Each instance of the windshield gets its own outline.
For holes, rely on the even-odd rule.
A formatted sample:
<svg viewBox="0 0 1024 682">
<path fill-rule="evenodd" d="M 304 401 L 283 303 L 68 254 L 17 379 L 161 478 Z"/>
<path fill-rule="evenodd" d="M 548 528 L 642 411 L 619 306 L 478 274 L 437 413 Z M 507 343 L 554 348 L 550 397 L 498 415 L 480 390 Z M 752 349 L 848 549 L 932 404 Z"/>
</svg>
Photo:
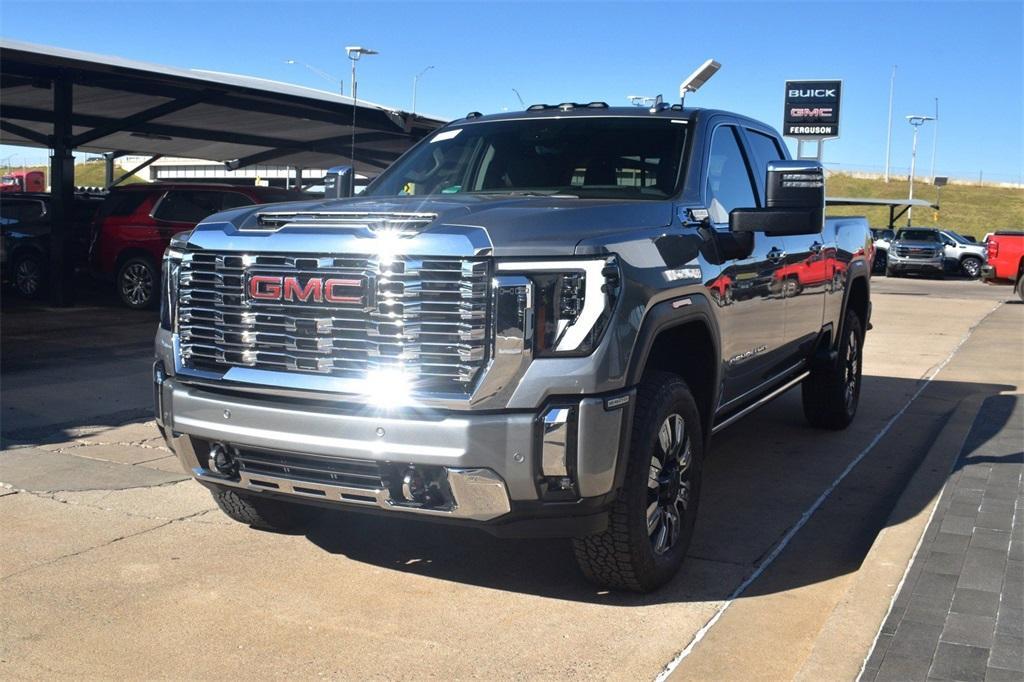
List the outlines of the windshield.
<svg viewBox="0 0 1024 682">
<path fill-rule="evenodd" d="M 513 194 L 566 195 L 590 198 L 662 199 L 673 194 L 677 185 L 686 126 L 667 119 L 583 117 L 577 118 L 518 120 L 473 123 L 443 129 L 398 161 L 365 191 L 367 196 L 410 196 L 458 194 Z"/>
<path fill-rule="evenodd" d="M 971 242 L 963 236 L 957 233 L 950 231 L 944 232 L 948 237 L 957 242 L 963 244 L 970 244 Z"/>
<path fill-rule="evenodd" d="M 908 229 L 906 230 L 901 230 L 898 235 L 898 239 L 901 241 L 920 241 L 939 242 L 939 233 L 932 230 L 923 230 Z"/>
</svg>

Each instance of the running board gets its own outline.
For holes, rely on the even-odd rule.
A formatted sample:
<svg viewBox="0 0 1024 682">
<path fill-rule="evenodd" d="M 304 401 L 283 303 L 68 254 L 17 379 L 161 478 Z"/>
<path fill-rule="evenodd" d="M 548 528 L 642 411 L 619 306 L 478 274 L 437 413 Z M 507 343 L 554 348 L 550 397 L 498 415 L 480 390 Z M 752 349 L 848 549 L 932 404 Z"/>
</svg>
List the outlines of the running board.
<svg viewBox="0 0 1024 682">
<path fill-rule="evenodd" d="M 805 371 L 741 410 L 726 419 L 712 428 L 712 434 L 716 433 L 737 421 L 748 414 L 761 407 L 773 399 L 777 397 L 800 382 L 808 376 L 809 372 Z"/>
</svg>

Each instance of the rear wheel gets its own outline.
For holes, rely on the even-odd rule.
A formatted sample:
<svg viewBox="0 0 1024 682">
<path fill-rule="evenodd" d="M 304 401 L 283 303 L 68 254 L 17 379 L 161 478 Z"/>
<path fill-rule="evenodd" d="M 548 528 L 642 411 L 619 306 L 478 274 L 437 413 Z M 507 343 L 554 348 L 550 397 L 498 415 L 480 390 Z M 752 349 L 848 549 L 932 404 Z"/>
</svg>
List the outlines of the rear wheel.
<svg viewBox="0 0 1024 682">
<path fill-rule="evenodd" d="M 227 488 L 218 487 L 211 490 L 214 499 L 220 509 L 231 519 L 255 528 L 285 532 L 302 530 L 318 516 L 318 509 L 298 504 L 291 504 L 277 500 L 253 495 Z"/>
<path fill-rule="evenodd" d="M 641 592 L 653 590 L 668 582 L 677 572 L 685 557 L 693 532 L 699 498 L 703 449 L 702 428 L 696 404 L 686 383 L 676 375 L 660 372 L 648 376 L 640 386 L 624 483 L 610 513 L 609 527 L 603 532 L 573 540 L 575 555 L 583 573 L 593 582 L 604 587 Z"/>
<path fill-rule="evenodd" d="M 1020 276 L 1019 274 L 1016 284 L 1016 290 L 1019 298 L 1024 302 L 1024 272 Z"/>
<path fill-rule="evenodd" d="M 961 268 L 966 275 L 971 279 L 975 279 L 980 275 L 982 264 L 980 259 L 975 257 L 965 257 L 961 262 Z"/>
<path fill-rule="evenodd" d="M 836 430 L 844 429 L 852 422 L 858 407 L 862 373 L 863 329 L 859 316 L 854 311 L 846 311 L 836 362 L 814 369 L 802 384 L 802 402 L 806 418 L 815 427 Z"/>
<path fill-rule="evenodd" d="M 157 299 L 156 292 L 159 280 L 159 276 L 155 264 L 147 258 L 141 257 L 133 257 L 125 261 L 118 270 L 117 281 L 118 292 L 123 303 L 130 308 L 138 310 L 152 308 Z"/>
<path fill-rule="evenodd" d="M 12 262 L 13 282 L 16 291 L 23 297 L 32 299 L 41 296 L 45 290 L 46 280 L 46 265 L 41 255 L 37 253 L 26 253 L 16 255 Z"/>
</svg>

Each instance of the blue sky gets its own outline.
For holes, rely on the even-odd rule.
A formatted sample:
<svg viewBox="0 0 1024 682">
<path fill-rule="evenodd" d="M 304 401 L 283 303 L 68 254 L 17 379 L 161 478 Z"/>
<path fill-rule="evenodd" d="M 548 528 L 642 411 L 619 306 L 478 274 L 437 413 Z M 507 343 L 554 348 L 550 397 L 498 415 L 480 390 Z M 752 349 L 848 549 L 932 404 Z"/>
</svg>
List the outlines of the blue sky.
<svg viewBox="0 0 1024 682">
<path fill-rule="evenodd" d="M 523 2 L 508 3 L 288 2 L 49 2 L 34 0 L 0 4 L 0 36 L 172 65 L 235 72 L 330 89 L 332 84 L 301 66 L 284 64 L 291 57 L 343 78 L 348 93 L 348 65 L 342 47 L 359 43 L 382 53 L 359 62 L 360 96 L 407 110 L 411 105 L 413 76 L 427 66 L 435 66 L 420 81 L 417 110 L 447 117 L 520 108 L 512 88 L 518 89 L 526 103 L 599 100 L 625 105 L 627 94 L 663 95 L 674 102 L 680 80 L 709 56 L 723 64 L 719 74 L 687 102 L 692 105 L 732 109 L 781 127 L 783 86 L 787 78 L 841 78 L 844 82 L 842 138 L 826 144 L 825 161 L 850 168 L 880 171 L 884 163 L 889 75 L 897 63 L 892 166 L 903 171 L 910 165 L 911 129 L 902 118 L 909 113 L 933 114 L 935 96 L 940 98 L 936 173 L 1020 182 L 1024 173 L 1024 2 L 757 2 L 675 3 Z M 933 129 L 926 126 L 920 137 L 918 172 L 930 172 Z M 39 150 L 0 147 L 0 157 L 46 158 Z"/>
</svg>

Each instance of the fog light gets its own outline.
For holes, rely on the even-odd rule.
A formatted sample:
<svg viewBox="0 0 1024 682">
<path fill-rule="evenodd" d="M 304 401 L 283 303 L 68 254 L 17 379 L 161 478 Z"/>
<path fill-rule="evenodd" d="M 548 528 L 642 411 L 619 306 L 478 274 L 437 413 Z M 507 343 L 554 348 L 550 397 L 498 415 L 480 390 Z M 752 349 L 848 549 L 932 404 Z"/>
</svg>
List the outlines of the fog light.
<svg viewBox="0 0 1024 682">
<path fill-rule="evenodd" d="M 237 464 L 228 448 L 225 444 L 216 442 L 211 444 L 209 451 L 208 462 L 208 468 L 215 472 L 225 476 L 233 477 L 237 475 L 238 468 Z"/>
<path fill-rule="evenodd" d="M 413 467 L 409 467 L 404 474 L 402 482 L 402 495 L 406 501 L 421 504 L 427 502 L 427 490 L 422 475 Z"/>
</svg>

